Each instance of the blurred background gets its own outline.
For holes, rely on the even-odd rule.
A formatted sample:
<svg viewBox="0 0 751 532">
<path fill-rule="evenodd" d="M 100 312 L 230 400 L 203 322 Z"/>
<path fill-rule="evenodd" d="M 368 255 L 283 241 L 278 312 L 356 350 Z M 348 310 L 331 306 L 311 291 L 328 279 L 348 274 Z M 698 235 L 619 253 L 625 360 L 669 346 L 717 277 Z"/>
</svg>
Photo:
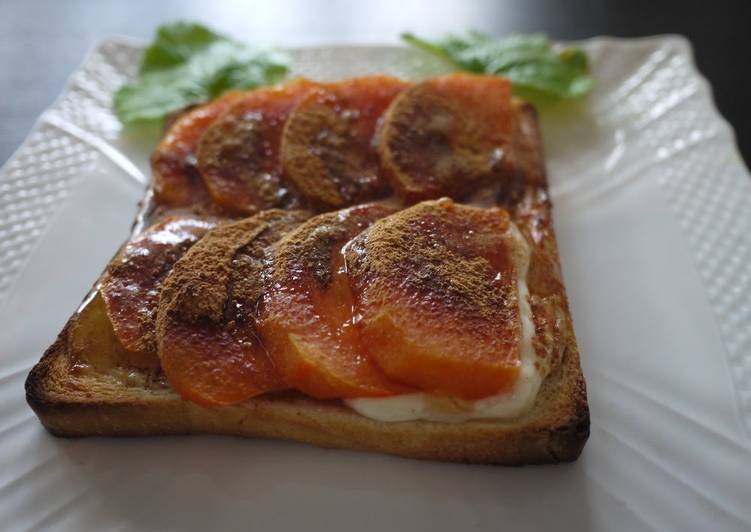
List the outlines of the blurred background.
<svg viewBox="0 0 751 532">
<path fill-rule="evenodd" d="M 397 43 L 399 33 L 406 30 L 432 37 L 448 32 L 476 29 L 499 37 L 514 32 L 542 31 L 557 39 L 580 39 L 597 35 L 638 36 L 675 32 L 687 36 L 693 44 L 699 69 L 711 82 L 720 111 L 736 130 L 738 143 L 747 164 L 751 161 L 751 63 L 747 57 L 751 48 L 751 0 L 682 1 L 528 0 L 386 0 L 361 2 L 342 0 L 271 0 L 259 1 L 141 0 L 115 1 L 1 0 L 0 11 L 0 163 L 4 162 L 24 139 L 38 116 L 61 91 L 66 79 L 97 40 L 110 34 L 149 39 L 159 24 L 180 19 L 199 21 L 249 42 L 288 45 L 347 43 Z"/>
</svg>

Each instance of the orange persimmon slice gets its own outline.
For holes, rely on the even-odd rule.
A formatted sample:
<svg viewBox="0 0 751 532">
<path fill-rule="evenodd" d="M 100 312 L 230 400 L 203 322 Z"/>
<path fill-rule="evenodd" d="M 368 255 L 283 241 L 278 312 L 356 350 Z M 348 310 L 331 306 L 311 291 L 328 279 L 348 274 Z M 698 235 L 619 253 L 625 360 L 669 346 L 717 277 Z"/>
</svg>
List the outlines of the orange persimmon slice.
<svg viewBox="0 0 751 532">
<path fill-rule="evenodd" d="M 200 137 L 209 126 L 213 122 L 245 93 L 233 91 L 213 101 L 188 110 L 178 115 L 168 128 L 163 138 L 157 146 L 151 157 L 154 196 L 156 203 L 177 207 L 203 203 L 207 197 L 205 188 L 195 166 L 195 156 Z"/>
<path fill-rule="evenodd" d="M 476 183 L 503 176 L 507 171 L 504 164 L 512 131 L 512 117 L 510 87 L 508 80 L 494 76 L 455 73 L 426 80 L 409 87 L 396 97 L 384 115 L 384 122 L 379 138 L 379 149 L 385 174 L 398 194 L 407 201 L 416 201 L 444 196 L 461 197 Z"/>
<path fill-rule="evenodd" d="M 158 351 L 162 367 L 171 385 L 182 397 L 203 405 L 220 405 L 233 404 L 266 392 L 282 389 L 286 387 L 259 340 L 256 328 L 256 310 L 263 291 L 264 270 L 268 248 L 284 234 L 310 215 L 303 211 L 267 210 L 253 217 L 219 227 L 211 231 L 178 262 L 164 284 L 159 304 L 157 323 Z"/>
<path fill-rule="evenodd" d="M 267 290 L 264 297 L 259 328 L 263 342 L 286 383 L 310 396 L 318 398 L 342 398 L 384 396 L 404 392 L 408 388 L 388 378 L 364 352 L 352 312 L 352 300 L 341 254 L 341 247 L 377 219 L 390 214 L 394 211 L 382 205 L 372 204 L 319 215 L 302 224 L 280 241 L 275 251 Z"/>
<path fill-rule="evenodd" d="M 346 247 L 345 256 L 354 299 L 354 311 L 361 317 L 359 325 L 364 350 L 389 377 L 428 392 L 472 400 L 511 390 L 518 377 L 520 365 L 520 317 L 518 297 L 518 265 L 524 263 L 524 251 L 505 210 L 468 207 L 445 199 L 424 202 L 374 223 Z"/>
<path fill-rule="evenodd" d="M 206 320 L 193 324 L 177 320 L 169 325 L 160 339 L 162 368 L 172 387 L 185 399 L 207 406 L 214 406 L 234 404 L 263 393 L 284 389 L 285 385 L 253 334 L 248 328 L 222 325 Z"/>
<path fill-rule="evenodd" d="M 139 355 L 145 358 L 156 358 L 155 325 L 157 305 L 162 282 L 178 259 L 209 230 L 216 225 L 216 220 L 171 216 L 155 224 L 126 244 L 109 266 L 102 280 L 100 290 L 108 316 L 112 324 L 115 334 L 125 349 L 134 355 L 134 360 Z"/>
<path fill-rule="evenodd" d="M 283 128 L 291 110 L 302 98 L 321 85 L 305 80 L 298 80 L 286 84 L 249 91 L 202 134 L 197 153 L 198 168 L 212 200 L 221 207 L 235 213 L 250 215 L 272 207 L 290 207 L 295 205 L 295 197 L 283 181 L 280 154 L 280 145 Z"/>
<path fill-rule="evenodd" d="M 307 95 L 292 111 L 283 131 L 281 153 L 284 175 L 315 205 L 325 208 L 338 208 L 375 199 L 386 191 L 387 183 L 380 177 L 379 158 L 374 147 L 374 136 L 379 119 L 396 95 L 409 85 L 403 81 L 389 76 L 367 76 L 329 84 Z"/>
</svg>

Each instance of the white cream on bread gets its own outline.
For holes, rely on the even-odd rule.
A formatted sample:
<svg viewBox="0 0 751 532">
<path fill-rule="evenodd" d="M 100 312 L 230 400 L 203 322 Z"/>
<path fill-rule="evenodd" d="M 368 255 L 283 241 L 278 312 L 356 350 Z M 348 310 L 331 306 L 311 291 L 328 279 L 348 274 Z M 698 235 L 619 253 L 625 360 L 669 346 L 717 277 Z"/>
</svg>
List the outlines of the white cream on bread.
<svg viewBox="0 0 751 532">
<path fill-rule="evenodd" d="M 513 419 L 532 409 L 540 386 L 545 376 L 539 369 L 546 366 L 539 361 L 533 343 L 535 328 L 526 279 L 530 261 L 531 250 L 526 240 L 516 226 L 512 222 L 511 229 L 514 241 L 514 257 L 518 273 L 518 290 L 521 327 L 520 350 L 520 370 L 517 382 L 511 392 L 488 397 L 479 400 L 469 401 L 453 397 L 421 393 L 406 394 L 380 398 L 360 398 L 345 400 L 347 405 L 361 415 L 378 421 L 395 422 L 421 420 L 444 422 L 461 422 L 477 419 Z"/>
</svg>

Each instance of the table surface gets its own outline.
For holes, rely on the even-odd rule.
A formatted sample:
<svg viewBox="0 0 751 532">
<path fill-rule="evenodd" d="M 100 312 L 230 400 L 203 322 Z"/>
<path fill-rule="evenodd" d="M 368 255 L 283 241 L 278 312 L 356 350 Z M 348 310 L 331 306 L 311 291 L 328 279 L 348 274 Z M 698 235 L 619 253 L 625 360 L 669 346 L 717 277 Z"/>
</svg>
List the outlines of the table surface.
<svg viewBox="0 0 751 532">
<path fill-rule="evenodd" d="M 149 38 L 158 24 L 180 19 L 200 21 L 249 42 L 288 45 L 340 43 L 395 43 L 400 31 L 410 30 L 429 37 L 470 28 L 501 36 L 514 32 L 542 31 L 557 39 L 578 39 L 599 35 L 640 36 L 664 33 L 681 33 L 692 41 L 699 70 L 710 80 L 719 110 L 735 129 L 739 148 L 748 166 L 751 161 L 751 98 L 747 95 L 751 74 L 747 54 L 751 47 L 751 2 L 744 0 L 709 3 L 687 0 L 681 2 L 576 0 L 571 1 L 539 0 L 429 0 L 425 1 L 387 0 L 372 2 L 293 0 L 268 0 L 261 2 L 171 0 L 156 2 L 144 0 L 115 1 L 4 0 L 0 5 L 0 161 L 4 162 L 25 138 L 37 117 L 61 91 L 66 78 L 98 39 L 112 34 Z"/>
</svg>

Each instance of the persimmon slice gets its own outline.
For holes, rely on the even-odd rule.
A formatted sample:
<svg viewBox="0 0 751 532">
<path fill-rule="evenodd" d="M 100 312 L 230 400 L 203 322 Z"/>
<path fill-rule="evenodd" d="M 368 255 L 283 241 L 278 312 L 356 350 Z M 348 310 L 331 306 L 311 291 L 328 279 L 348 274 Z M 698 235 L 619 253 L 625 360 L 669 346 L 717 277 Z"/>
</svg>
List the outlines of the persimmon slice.
<svg viewBox="0 0 751 532">
<path fill-rule="evenodd" d="M 461 197 L 476 183 L 502 176 L 507 171 L 503 163 L 507 153 L 512 127 L 510 84 L 505 78 L 457 73 L 429 79 L 409 87 L 396 97 L 386 112 L 379 140 L 379 151 L 385 173 L 400 196 L 408 201 L 416 201 L 444 196 Z"/>
<path fill-rule="evenodd" d="M 409 85 L 403 81 L 389 76 L 368 76 L 330 84 L 306 96 L 293 110 L 284 128 L 281 151 L 284 174 L 313 203 L 324 208 L 338 208 L 375 199 L 385 191 L 387 185 L 380 176 L 379 159 L 374 146 L 374 138 L 377 122 L 394 97 Z"/>
<path fill-rule="evenodd" d="M 219 227 L 209 233 L 178 262 L 165 282 L 159 304 L 157 323 L 158 350 L 163 370 L 173 388 L 184 398 L 206 405 L 223 405 L 237 403 L 257 395 L 286 387 L 259 340 L 256 328 L 256 309 L 263 290 L 263 272 L 268 248 L 286 232 L 295 227 L 309 215 L 303 211 L 268 210 L 250 218 Z"/>
<path fill-rule="evenodd" d="M 200 141 L 197 154 L 198 168 L 212 200 L 221 207 L 233 212 L 250 215 L 271 207 L 289 207 L 295 205 L 295 198 L 283 180 L 280 153 L 280 145 L 283 128 L 291 110 L 303 97 L 320 85 L 303 79 L 287 84 L 259 89 L 248 92 L 206 130 Z"/>
<path fill-rule="evenodd" d="M 217 224 L 215 220 L 172 216 L 155 224 L 129 242 L 110 264 L 101 284 L 100 291 L 115 334 L 124 348 L 132 354 L 134 359 L 139 358 L 156 358 L 155 325 L 158 299 L 162 283 L 177 260 L 208 231 Z"/>
<path fill-rule="evenodd" d="M 155 201 L 159 204 L 177 207 L 203 203 L 207 198 L 207 193 L 195 166 L 195 156 L 200 137 L 208 127 L 215 120 L 244 94 L 234 91 L 206 104 L 188 110 L 180 114 L 167 129 L 166 133 L 151 156 L 151 166 L 153 177 L 153 186 Z"/>
<path fill-rule="evenodd" d="M 352 300 L 341 253 L 342 246 L 376 220 L 394 211 L 382 205 L 372 204 L 320 215 L 310 219 L 280 241 L 275 251 L 268 288 L 264 296 L 259 329 L 264 343 L 286 383 L 310 396 L 318 398 L 345 398 L 389 395 L 404 392 L 408 388 L 388 378 L 364 352 L 352 312 Z"/>
<path fill-rule="evenodd" d="M 520 323 L 517 265 L 524 263 L 524 249 L 517 238 L 507 212 L 501 209 L 483 209 L 459 205 L 446 199 L 424 202 L 374 223 L 347 246 L 344 253 L 352 289 L 355 313 L 361 316 L 359 323 L 364 351 L 392 378 L 428 392 L 471 400 L 509 391 L 517 380 L 520 367 Z"/>
</svg>

